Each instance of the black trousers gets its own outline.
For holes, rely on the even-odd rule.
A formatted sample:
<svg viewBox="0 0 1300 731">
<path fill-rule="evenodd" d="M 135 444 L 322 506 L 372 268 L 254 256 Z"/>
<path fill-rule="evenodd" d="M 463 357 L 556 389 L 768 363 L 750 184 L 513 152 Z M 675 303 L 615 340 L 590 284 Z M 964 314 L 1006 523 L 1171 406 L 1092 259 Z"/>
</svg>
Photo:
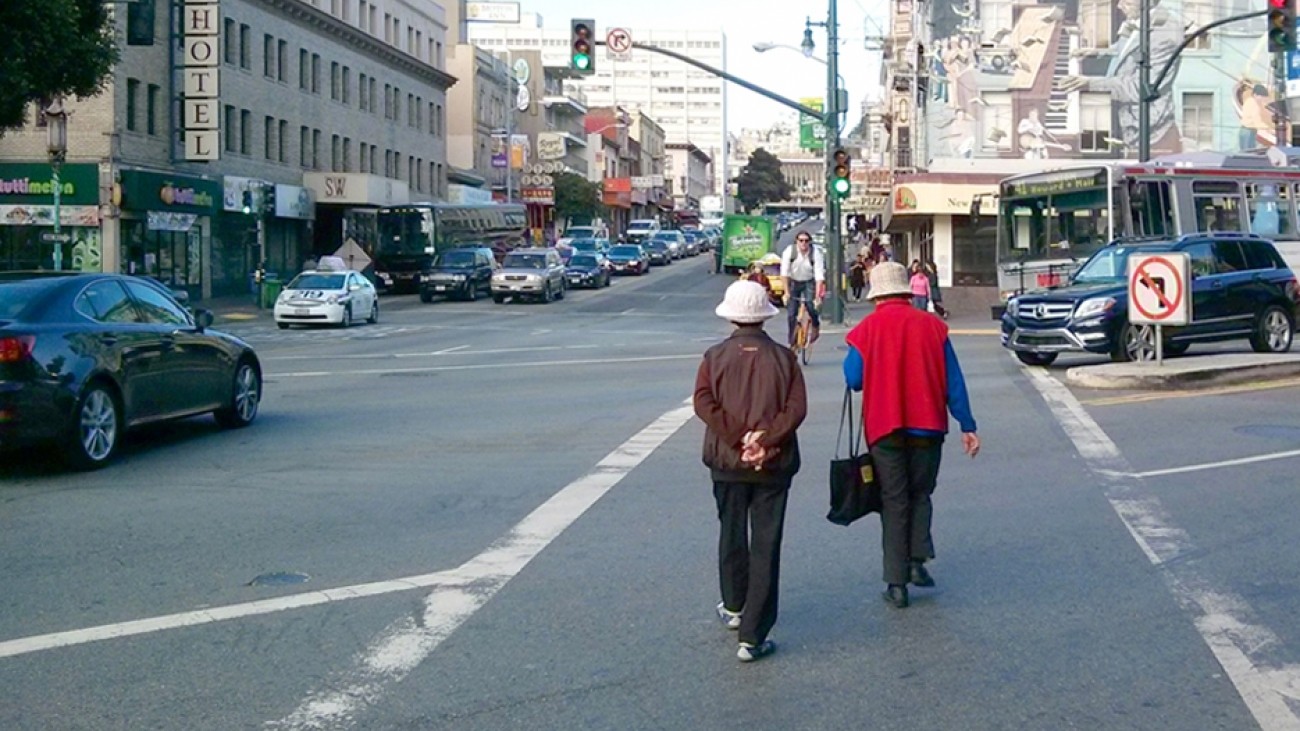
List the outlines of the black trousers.
<svg viewBox="0 0 1300 731">
<path fill-rule="evenodd" d="M 722 599 L 725 607 L 732 611 L 744 611 L 739 631 L 739 641 L 757 645 L 765 640 L 776 621 L 778 612 L 780 555 L 784 520 L 790 483 L 766 484 L 714 481 L 714 494 L 721 526 L 719 544 L 719 573 Z"/>
<path fill-rule="evenodd" d="M 883 578 L 887 584 L 906 585 L 910 576 L 910 560 L 924 561 L 935 556 L 931 530 L 933 511 L 931 495 L 936 487 L 942 452 L 943 438 L 918 438 L 896 433 L 886 437 L 870 448 L 876 478 L 880 483 L 883 506 L 882 516 Z"/>
</svg>

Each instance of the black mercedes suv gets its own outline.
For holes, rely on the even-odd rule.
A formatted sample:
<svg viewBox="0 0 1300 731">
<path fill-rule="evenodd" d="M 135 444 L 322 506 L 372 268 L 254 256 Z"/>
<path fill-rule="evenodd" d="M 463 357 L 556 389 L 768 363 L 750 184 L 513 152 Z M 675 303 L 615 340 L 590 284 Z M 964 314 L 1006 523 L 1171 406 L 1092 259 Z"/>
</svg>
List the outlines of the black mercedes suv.
<svg viewBox="0 0 1300 731">
<path fill-rule="evenodd" d="M 419 293 L 422 302 L 429 303 L 437 296 L 474 301 L 479 294 L 490 295 L 492 274 L 497 268 L 492 249 L 482 246 L 461 246 L 440 251 L 433 260 L 431 269 L 421 277 Z"/>
<path fill-rule="evenodd" d="M 1191 320 L 1186 326 L 1163 328 L 1163 352 L 1173 356 L 1183 354 L 1193 343 L 1247 338 L 1254 350 L 1265 354 L 1290 350 L 1300 303 L 1300 283 L 1268 239 L 1245 233 L 1201 233 L 1172 238 L 1118 239 L 1097 252 L 1071 277 L 1067 286 L 1027 292 L 1010 299 L 1001 320 L 1001 342 L 1023 362 L 1032 365 L 1050 365 L 1061 352 L 1105 353 L 1114 361 L 1153 360 L 1155 356 L 1155 329 L 1128 322 L 1127 272 L 1129 255 L 1168 252 L 1184 252 L 1190 259 Z"/>
</svg>

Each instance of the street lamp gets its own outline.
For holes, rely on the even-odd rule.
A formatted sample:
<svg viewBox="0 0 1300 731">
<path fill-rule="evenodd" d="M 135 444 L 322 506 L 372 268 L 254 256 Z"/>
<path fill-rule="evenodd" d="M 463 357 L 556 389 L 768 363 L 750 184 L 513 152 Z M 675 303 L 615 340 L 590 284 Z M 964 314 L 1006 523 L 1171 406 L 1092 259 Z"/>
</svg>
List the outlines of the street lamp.
<svg viewBox="0 0 1300 731">
<path fill-rule="evenodd" d="M 62 270 L 61 212 L 61 194 L 60 167 L 66 158 L 67 148 L 67 130 L 68 114 L 63 107 L 61 98 L 57 98 L 43 111 L 48 133 L 47 147 L 52 173 L 51 178 L 54 210 L 53 215 L 54 236 L 53 265 L 55 271 Z"/>
<path fill-rule="evenodd" d="M 811 58 L 815 48 L 810 21 L 806 26 L 803 39 L 800 45 L 801 50 L 805 56 Z"/>
<path fill-rule="evenodd" d="M 756 52 L 763 53 L 775 49 L 786 49 L 804 53 L 806 57 L 823 65 L 827 64 L 826 59 L 811 55 L 811 52 L 804 48 L 763 41 L 765 42 L 758 42 L 753 44 L 753 48 Z"/>
</svg>

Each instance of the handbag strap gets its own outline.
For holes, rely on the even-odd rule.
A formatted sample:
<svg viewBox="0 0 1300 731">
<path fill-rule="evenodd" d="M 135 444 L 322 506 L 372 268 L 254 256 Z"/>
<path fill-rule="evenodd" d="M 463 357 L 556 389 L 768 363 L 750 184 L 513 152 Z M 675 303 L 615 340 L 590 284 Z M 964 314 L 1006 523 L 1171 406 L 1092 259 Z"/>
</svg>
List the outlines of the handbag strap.
<svg viewBox="0 0 1300 731">
<path fill-rule="evenodd" d="M 849 456 L 855 458 L 859 456 L 859 441 L 863 435 L 860 427 L 855 435 L 852 401 L 852 390 L 846 387 L 843 402 L 835 450 L 835 459 L 839 459 L 840 447 L 844 433 L 846 419 L 849 427 Z"/>
</svg>

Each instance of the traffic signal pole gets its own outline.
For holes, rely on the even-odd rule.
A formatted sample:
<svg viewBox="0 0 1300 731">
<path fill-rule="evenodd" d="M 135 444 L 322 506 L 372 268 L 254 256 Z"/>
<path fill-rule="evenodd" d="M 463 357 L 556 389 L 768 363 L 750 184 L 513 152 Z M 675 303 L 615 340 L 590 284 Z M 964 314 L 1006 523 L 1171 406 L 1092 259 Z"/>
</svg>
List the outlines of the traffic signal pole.
<svg viewBox="0 0 1300 731">
<path fill-rule="evenodd" d="M 827 89 L 826 134 L 825 145 L 828 152 L 824 184 L 825 190 L 827 265 L 827 299 L 824 312 L 831 323 L 840 324 L 844 323 L 843 297 L 843 243 L 841 239 L 841 222 L 839 196 L 832 186 L 835 176 L 834 152 L 840 145 L 838 69 L 838 33 L 837 0 L 829 0 L 827 27 Z"/>
</svg>

